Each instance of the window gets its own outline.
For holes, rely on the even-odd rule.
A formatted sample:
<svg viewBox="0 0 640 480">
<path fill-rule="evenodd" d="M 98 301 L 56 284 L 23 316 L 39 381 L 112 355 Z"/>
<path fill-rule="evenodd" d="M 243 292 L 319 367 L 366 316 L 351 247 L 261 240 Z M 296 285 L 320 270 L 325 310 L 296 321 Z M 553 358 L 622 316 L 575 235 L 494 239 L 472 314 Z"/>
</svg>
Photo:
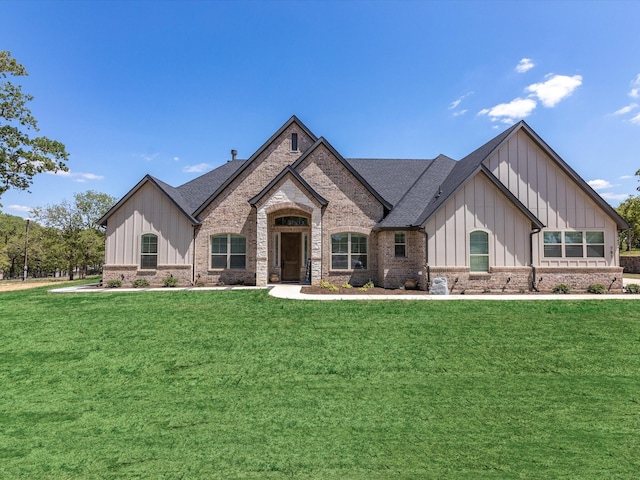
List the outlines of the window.
<svg viewBox="0 0 640 480">
<path fill-rule="evenodd" d="M 586 233 L 587 253 L 587 257 L 593 257 L 604 258 L 605 247 L 604 243 L 604 232 L 591 232 L 587 231 Z"/>
<path fill-rule="evenodd" d="M 279 240 L 280 236 L 279 233 L 275 233 L 274 236 L 274 250 L 273 254 L 274 262 L 274 267 L 278 267 L 280 266 L 279 261 Z"/>
<path fill-rule="evenodd" d="M 394 241 L 395 247 L 395 257 L 406 257 L 406 232 L 395 232 L 394 237 L 395 237 Z"/>
<path fill-rule="evenodd" d="M 475 231 L 470 233 L 470 272 L 489 272 L 489 252 L 488 233 L 483 231 Z"/>
<path fill-rule="evenodd" d="M 332 257 L 331 268 L 337 270 L 347 270 L 351 269 L 356 270 L 363 269 L 367 269 L 367 236 L 353 233 L 341 233 L 332 235 L 331 240 L 331 251 Z"/>
<path fill-rule="evenodd" d="M 298 134 L 296 133 L 292 133 L 291 136 L 291 150 L 294 151 L 298 151 Z"/>
<path fill-rule="evenodd" d="M 157 265 L 158 241 L 157 235 L 153 234 L 144 234 L 141 238 L 141 257 L 140 261 L 141 269 L 156 269 Z"/>
<path fill-rule="evenodd" d="M 286 216 L 282 217 L 275 218 L 275 226 L 308 226 L 308 219 L 304 217 L 296 216 Z"/>
<path fill-rule="evenodd" d="M 231 234 L 224 234 L 211 237 L 211 267 L 214 269 L 245 269 L 246 265 L 246 240 L 243 236 Z"/>
<path fill-rule="evenodd" d="M 585 252 L 587 257 L 604 258 L 604 232 L 600 231 L 569 231 L 565 232 L 555 231 L 544 232 L 543 240 L 544 242 L 544 257 L 551 258 L 585 258 Z"/>
</svg>

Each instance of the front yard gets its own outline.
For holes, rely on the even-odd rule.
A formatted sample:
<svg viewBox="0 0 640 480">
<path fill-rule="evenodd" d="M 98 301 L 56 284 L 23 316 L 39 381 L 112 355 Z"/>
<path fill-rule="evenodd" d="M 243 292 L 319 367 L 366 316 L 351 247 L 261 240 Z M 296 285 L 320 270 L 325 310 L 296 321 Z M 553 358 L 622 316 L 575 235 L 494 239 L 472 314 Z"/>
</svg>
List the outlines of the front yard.
<svg viewBox="0 0 640 480">
<path fill-rule="evenodd" d="M 640 317 L 637 301 L 441 302 L 297 302 L 270 298 L 265 291 L 208 292 L 198 291 L 56 295 L 39 290 L 0 293 L 0 478 L 379 478 L 635 478 L 640 470 Z"/>
</svg>

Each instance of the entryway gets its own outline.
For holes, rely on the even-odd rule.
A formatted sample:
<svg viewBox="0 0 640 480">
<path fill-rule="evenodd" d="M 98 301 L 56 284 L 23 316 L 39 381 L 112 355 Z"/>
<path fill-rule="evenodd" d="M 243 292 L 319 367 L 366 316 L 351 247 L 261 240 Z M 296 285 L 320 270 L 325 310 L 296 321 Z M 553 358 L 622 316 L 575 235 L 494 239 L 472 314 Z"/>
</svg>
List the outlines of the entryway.
<svg viewBox="0 0 640 480">
<path fill-rule="evenodd" d="M 282 282 L 300 282 L 301 260 L 301 233 L 289 233 L 281 232 L 281 262 Z"/>
</svg>

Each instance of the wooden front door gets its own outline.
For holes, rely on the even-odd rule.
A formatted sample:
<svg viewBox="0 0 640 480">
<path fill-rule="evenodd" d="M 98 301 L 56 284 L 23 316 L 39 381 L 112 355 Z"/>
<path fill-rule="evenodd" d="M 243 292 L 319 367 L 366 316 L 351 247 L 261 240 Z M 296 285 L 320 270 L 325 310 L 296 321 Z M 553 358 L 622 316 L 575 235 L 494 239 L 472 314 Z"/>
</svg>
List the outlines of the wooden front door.
<svg viewBox="0 0 640 480">
<path fill-rule="evenodd" d="M 281 257 L 282 281 L 293 281 L 298 282 L 300 281 L 301 233 L 281 233 Z"/>
</svg>

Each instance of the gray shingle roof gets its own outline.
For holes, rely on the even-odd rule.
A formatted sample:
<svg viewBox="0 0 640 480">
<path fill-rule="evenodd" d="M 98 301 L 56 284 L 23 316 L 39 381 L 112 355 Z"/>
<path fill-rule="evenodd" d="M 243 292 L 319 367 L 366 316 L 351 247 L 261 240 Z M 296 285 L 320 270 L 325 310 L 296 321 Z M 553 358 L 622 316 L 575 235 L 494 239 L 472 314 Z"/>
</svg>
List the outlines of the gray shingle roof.
<svg viewBox="0 0 640 480">
<path fill-rule="evenodd" d="M 212 194 L 246 162 L 245 160 L 231 160 L 217 168 L 178 187 L 176 189 L 189 205 L 189 211 L 192 215 Z"/>
<path fill-rule="evenodd" d="M 629 228 L 622 218 L 600 197 L 522 120 L 498 135 L 459 161 L 441 155 L 432 160 L 343 158 L 323 137 L 316 138 L 294 115 L 248 160 L 232 160 L 203 175 L 177 187 L 173 187 L 153 177 L 147 175 L 100 220 L 103 225 L 112 213 L 138 190 L 144 183 L 151 181 L 161 189 L 194 224 L 199 223 L 197 216 L 213 198 L 221 192 L 237 176 L 286 128 L 293 122 L 298 123 L 316 142 L 280 175 L 293 174 L 321 203 L 326 202 L 295 172 L 295 168 L 316 148 L 323 145 L 331 151 L 372 193 L 385 207 L 390 212 L 377 225 L 378 229 L 397 228 L 414 228 L 423 224 L 457 191 L 471 178 L 480 171 L 484 172 L 490 180 L 500 186 L 499 182 L 483 165 L 484 160 L 517 129 L 522 129 L 542 148 L 603 208 L 614 218 L 620 228 Z M 542 224 L 509 192 L 504 193 L 537 224 Z"/>
<path fill-rule="evenodd" d="M 361 176 L 383 197 L 390 203 L 395 206 L 406 193 L 411 186 L 424 172 L 431 164 L 433 160 L 407 159 L 375 159 L 350 158 L 346 159 Z"/>
</svg>

